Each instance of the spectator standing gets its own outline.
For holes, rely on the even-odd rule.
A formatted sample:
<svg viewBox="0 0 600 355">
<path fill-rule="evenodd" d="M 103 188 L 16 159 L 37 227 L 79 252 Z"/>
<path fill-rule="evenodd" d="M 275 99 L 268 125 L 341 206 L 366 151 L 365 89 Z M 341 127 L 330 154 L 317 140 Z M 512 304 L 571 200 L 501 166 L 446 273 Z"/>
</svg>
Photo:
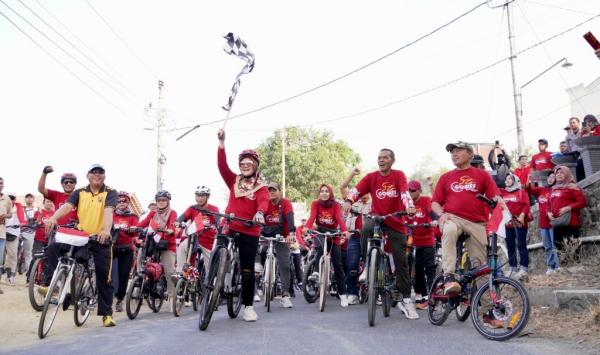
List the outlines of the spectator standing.
<svg viewBox="0 0 600 355">
<path fill-rule="evenodd" d="M 494 147 L 488 155 L 488 162 L 492 170 L 492 176 L 496 184 L 500 188 L 505 188 L 505 180 L 506 176 L 510 173 L 511 162 L 509 156 L 501 146 L 497 140 Z"/>
<path fill-rule="evenodd" d="M 3 273 L 4 255 L 6 240 L 6 221 L 12 217 L 12 203 L 8 195 L 2 193 L 4 186 L 4 180 L 0 176 L 0 279 Z M 0 293 L 2 293 L 1 289 Z"/>
<path fill-rule="evenodd" d="M 543 185 L 542 178 L 544 182 L 547 176 L 551 172 L 555 165 L 552 161 L 552 152 L 547 151 L 548 143 L 547 139 L 542 138 L 538 140 L 538 146 L 539 152 L 533 155 L 530 164 L 532 180 L 535 186 Z"/>
<path fill-rule="evenodd" d="M 550 195 L 552 187 L 555 183 L 555 176 L 552 172 L 547 179 L 547 187 L 532 187 L 531 190 L 532 195 L 537 196 L 537 198 L 539 209 L 539 223 L 538 223 L 543 244 L 545 250 L 547 269 L 546 275 L 551 275 L 560 270 L 560 264 L 558 254 L 556 250 L 554 239 L 553 229 L 548 216 Z"/>
</svg>

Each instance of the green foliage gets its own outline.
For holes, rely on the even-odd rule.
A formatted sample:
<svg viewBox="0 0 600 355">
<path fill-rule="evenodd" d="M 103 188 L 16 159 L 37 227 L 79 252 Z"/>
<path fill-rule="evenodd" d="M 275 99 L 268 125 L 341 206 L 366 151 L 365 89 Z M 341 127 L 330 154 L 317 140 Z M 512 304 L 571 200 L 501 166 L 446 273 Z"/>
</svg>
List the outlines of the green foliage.
<svg viewBox="0 0 600 355">
<path fill-rule="evenodd" d="M 442 174 L 448 171 L 449 169 L 443 166 L 441 166 L 436 162 L 432 156 L 428 155 L 424 157 L 423 156 L 423 160 L 416 164 L 415 167 L 414 172 L 410 175 L 409 180 L 416 180 L 420 182 L 423 190 L 423 194 L 427 195 L 431 195 L 434 191 L 430 191 L 428 184 L 428 178 L 432 178 L 434 185 Z"/>
<path fill-rule="evenodd" d="M 323 182 L 334 185 L 334 193 L 339 197 L 338 186 L 356 164 L 360 163 L 360 157 L 343 140 L 334 140 L 330 131 L 320 131 L 298 127 L 285 127 L 285 142 L 286 198 L 296 202 L 309 202 L 316 198 L 318 186 Z M 273 135 L 260 144 L 257 150 L 261 156 L 261 170 L 267 179 L 282 184 L 282 130 L 276 130 Z"/>
</svg>

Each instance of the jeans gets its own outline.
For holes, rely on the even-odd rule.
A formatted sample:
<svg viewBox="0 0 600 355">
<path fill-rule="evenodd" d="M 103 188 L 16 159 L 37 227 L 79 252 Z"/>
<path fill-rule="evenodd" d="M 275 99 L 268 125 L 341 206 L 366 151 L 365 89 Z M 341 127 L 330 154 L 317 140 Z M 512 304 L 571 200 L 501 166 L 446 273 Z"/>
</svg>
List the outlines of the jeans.
<svg viewBox="0 0 600 355">
<path fill-rule="evenodd" d="M 31 234 L 22 233 L 23 241 L 22 249 L 23 248 L 25 266 L 26 270 L 28 270 L 32 260 L 32 256 L 34 240 L 34 236 L 35 235 Z"/>
<path fill-rule="evenodd" d="M 415 254 L 415 284 L 414 289 L 416 294 L 420 294 L 423 296 L 427 295 L 432 286 L 434 280 L 436 276 L 435 251 L 435 247 L 416 247 Z"/>
<path fill-rule="evenodd" d="M 560 266 L 559 258 L 555 247 L 554 240 L 554 234 L 552 228 L 545 229 L 541 228 L 540 231 L 544 248 L 546 255 L 546 263 L 549 268 L 554 269 L 559 268 Z"/>
<path fill-rule="evenodd" d="M 346 279 L 347 291 L 349 295 L 358 295 L 357 278 L 358 278 L 360 258 L 361 254 L 361 242 L 360 238 L 350 237 L 348 241 L 347 258 L 347 270 Z"/>
<path fill-rule="evenodd" d="M 4 253 L 6 241 L 6 239 L 0 239 L 0 269 L 3 269 L 4 259 Z M 2 273 L 3 272 L 0 272 L 0 277 Z"/>
<path fill-rule="evenodd" d="M 512 227 L 506 227 L 506 244 L 508 255 L 509 263 L 510 267 L 515 268 L 517 267 L 517 263 L 516 250 L 518 247 L 519 259 L 519 265 L 522 267 L 527 268 L 529 263 L 529 259 L 526 240 L 527 234 L 527 227 L 520 227 L 516 228 Z"/>
</svg>

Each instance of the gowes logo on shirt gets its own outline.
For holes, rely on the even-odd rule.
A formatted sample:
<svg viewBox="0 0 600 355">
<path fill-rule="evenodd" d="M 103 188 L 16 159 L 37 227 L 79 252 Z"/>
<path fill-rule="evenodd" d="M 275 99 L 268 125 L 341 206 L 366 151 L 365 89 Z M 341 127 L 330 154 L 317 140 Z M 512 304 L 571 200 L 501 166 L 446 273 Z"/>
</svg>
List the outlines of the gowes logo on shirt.
<svg viewBox="0 0 600 355">
<path fill-rule="evenodd" d="M 327 224 L 332 225 L 333 223 L 333 216 L 330 215 L 329 212 L 325 211 L 323 211 L 320 215 L 318 220 L 320 224 Z"/>
<path fill-rule="evenodd" d="M 472 178 L 468 176 L 463 176 L 458 180 L 460 181 L 451 183 L 450 187 L 452 191 L 457 192 L 469 191 L 472 192 L 477 192 L 477 185 L 473 178 Z"/>
<path fill-rule="evenodd" d="M 384 182 L 383 184 L 382 182 L 381 188 L 376 190 L 376 195 L 378 199 L 392 198 L 396 198 L 399 197 L 398 191 L 397 190 L 393 183 L 388 182 Z"/>
<path fill-rule="evenodd" d="M 274 211 L 273 213 L 266 216 L 266 219 L 267 223 L 279 223 L 279 215 L 277 211 Z"/>
<path fill-rule="evenodd" d="M 515 204 L 518 200 L 516 196 L 514 195 L 509 195 L 503 198 L 505 202 L 515 202 Z"/>
<path fill-rule="evenodd" d="M 559 191 L 552 191 L 551 196 L 552 197 L 559 197 L 561 196 L 561 192 Z"/>
<path fill-rule="evenodd" d="M 541 204 L 545 204 L 549 201 L 548 200 L 545 196 L 540 196 L 538 199 L 538 203 Z"/>
</svg>

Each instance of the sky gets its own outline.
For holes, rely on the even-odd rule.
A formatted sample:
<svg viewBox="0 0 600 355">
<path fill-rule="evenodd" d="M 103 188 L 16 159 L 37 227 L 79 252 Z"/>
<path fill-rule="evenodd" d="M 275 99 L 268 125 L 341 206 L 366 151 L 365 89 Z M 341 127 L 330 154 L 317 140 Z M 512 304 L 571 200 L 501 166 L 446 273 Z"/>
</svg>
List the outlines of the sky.
<svg viewBox="0 0 600 355">
<path fill-rule="evenodd" d="M 156 108 L 158 79 L 165 81 L 163 96 L 169 130 L 226 117 L 222 107 L 243 61 L 223 52 L 223 33 L 234 32 L 244 39 L 257 58 L 254 72 L 244 76 L 231 115 L 239 114 L 296 94 L 340 76 L 397 49 L 481 3 L 477 0 L 313 1 L 146 1 L 0 0 L 0 10 L 62 64 L 57 62 L 0 15 L 0 66 L 4 155 L 0 164 L 6 190 L 22 194 L 35 190 L 43 166 L 54 165 L 56 172 L 48 178 L 48 187 L 58 189 L 61 172 L 76 172 L 82 186 L 88 166 L 97 162 L 106 166 L 108 186 L 136 193 L 144 205 L 152 199 L 156 185 L 156 133 L 145 129 L 153 126 L 153 117 L 143 110 L 151 101 Z M 384 146 L 396 150 L 396 167 L 410 174 L 418 163 L 431 156 L 436 165 L 449 167 L 451 163 L 444 144 L 458 140 L 490 143 L 498 139 L 509 151 L 516 147 L 515 121 L 509 61 L 443 88 L 370 113 L 343 120 L 314 124 L 400 100 L 464 75 L 509 56 L 506 14 L 495 0 L 431 36 L 339 81 L 293 100 L 228 122 L 226 148 L 232 164 L 241 149 L 257 146 L 276 129 L 293 124 L 332 131 L 335 138 L 345 140 L 361 156 L 363 168 L 375 167 L 377 151 Z M 526 145 L 535 146 L 538 138 L 548 138 L 551 150 L 556 150 L 571 112 L 566 88 L 589 83 L 600 76 L 600 62 L 581 35 L 590 30 L 600 38 L 599 18 L 516 57 L 516 82 L 523 84 L 565 56 L 574 65 L 569 68 L 555 67 L 523 89 L 524 130 Z M 192 203 L 194 187 L 205 184 L 213 189 L 212 202 L 224 208 L 226 189 L 216 169 L 217 133 L 221 123 L 202 127 L 179 141 L 174 140 L 186 130 L 171 131 L 164 136 L 166 163 L 164 172 L 165 188 L 171 191 L 176 211 Z M 522 50 L 600 13 L 600 2 L 593 0 L 516 0 L 513 5 L 516 50 Z M 69 55 L 57 48 L 49 39 L 60 45 Z"/>
</svg>

